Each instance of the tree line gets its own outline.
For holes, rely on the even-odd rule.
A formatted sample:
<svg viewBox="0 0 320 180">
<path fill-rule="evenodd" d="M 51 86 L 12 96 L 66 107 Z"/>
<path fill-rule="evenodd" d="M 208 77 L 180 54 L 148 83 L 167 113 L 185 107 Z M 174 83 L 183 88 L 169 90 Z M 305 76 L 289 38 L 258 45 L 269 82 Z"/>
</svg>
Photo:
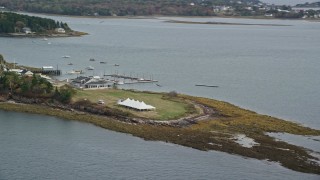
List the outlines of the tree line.
<svg viewBox="0 0 320 180">
<path fill-rule="evenodd" d="M 67 31 L 71 30 L 68 25 L 68 24 L 61 22 L 55 21 L 51 19 L 38 17 L 19 14 L 15 13 L 7 12 L 0 12 L 0 33 L 11 33 L 22 32 L 23 27 L 27 27 L 30 28 L 32 32 L 39 33 L 46 33 L 53 32 L 55 28 L 63 28 Z"/>
<path fill-rule="evenodd" d="M 59 88 L 53 86 L 51 82 L 44 78 L 39 75 L 34 74 L 30 76 L 21 75 L 15 72 L 10 72 L 5 68 L 8 63 L 4 60 L 2 55 L 0 53 L 0 94 L 9 95 L 17 95 L 25 97 L 38 98 L 44 98 L 49 99 L 56 100 L 63 103 L 68 103 L 71 101 L 72 97 L 76 92 L 71 86 L 65 85 Z"/>
<path fill-rule="evenodd" d="M 232 0 L 115 0 L 45 0 L 0 0 L 0 6 L 4 6 L 10 10 L 16 10 L 40 13 L 61 14 L 66 15 L 93 16 L 97 15 L 108 16 L 114 16 L 112 15 L 122 16 L 135 15 L 133 16 L 144 15 L 171 15 L 194 16 L 210 16 L 215 15 L 212 7 L 217 5 L 221 6 L 224 5 L 231 6 L 236 4 L 240 1 L 242 5 L 246 5 L 248 3 L 256 3 L 260 1 L 256 0 L 240 0 L 236 1 Z"/>
<path fill-rule="evenodd" d="M 57 87 L 54 89 L 53 85 L 48 81 L 46 79 L 34 74 L 33 76 L 21 76 L 14 72 L 3 72 L 0 76 L 0 94 L 17 95 L 32 98 L 51 98 L 63 103 L 69 103 L 72 97 L 76 91 L 71 87 L 67 85 L 63 86 L 58 89 Z"/>
</svg>

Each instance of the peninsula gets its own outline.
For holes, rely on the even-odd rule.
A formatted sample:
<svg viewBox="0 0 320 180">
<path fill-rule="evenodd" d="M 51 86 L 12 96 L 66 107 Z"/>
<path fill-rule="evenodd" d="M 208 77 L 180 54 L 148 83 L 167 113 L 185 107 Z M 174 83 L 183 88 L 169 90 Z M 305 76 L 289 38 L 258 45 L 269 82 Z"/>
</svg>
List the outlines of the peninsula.
<svg viewBox="0 0 320 180">
<path fill-rule="evenodd" d="M 122 90 L 115 87 L 95 90 L 83 90 L 72 87 L 68 84 L 57 86 L 38 75 L 30 73 L 17 73 L 12 71 L 13 64 L 6 62 L 0 55 L 0 109 L 10 111 L 33 113 L 54 116 L 65 119 L 74 120 L 90 123 L 100 127 L 140 137 L 147 140 L 168 142 L 205 151 L 214 150 L 256 159 L 278 162 L 283 166 L 296 171 L 316 174 L 320 174 L 319 158 L 312 155 L 313 151 L 275 139 L 267 135 L 268 132 L 275 132 L 301 135 L 320 136 L 320 131 L 291 122 L 246 110 L 229 103 L 201 97 L 195 97 L 172 92 L 166 93 L 144 92 L 133 90 Z M 135 99 L 156 107 L 150 111 L 142 111 L 124 107 L 119 105 L 119 101 L 127 98 Z"/>
<path fill-rule="evenodd" d="M 51 19 L 38 17 L 19 14 L 15 13 L 7 12 L 0 12 L 0 36 L 13 37 L 63 37 L 78 36 L 85 35 L 86 33 L 75 31 L 70 28 L 67 23 L 55 21 Z"/>
</svg>

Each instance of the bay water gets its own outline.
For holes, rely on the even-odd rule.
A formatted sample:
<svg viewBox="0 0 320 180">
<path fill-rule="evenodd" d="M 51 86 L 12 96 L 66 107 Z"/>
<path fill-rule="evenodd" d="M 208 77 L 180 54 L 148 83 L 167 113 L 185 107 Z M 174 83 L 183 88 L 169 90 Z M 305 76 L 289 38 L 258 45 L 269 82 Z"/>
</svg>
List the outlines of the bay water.
<svg viewBox="0 0 320 180">
<path fill-rule="evenodd" d="M 95 71 L 89 71 L 86 75 L 99 75 L 115 73 L 157 79 L 160 87 L 155 84 L 140 84 L 123 86 L 127 88 L 164 92 L 175 91 L 182 93 L 227 101 L 242 107 L 273 116 L 279 117 L 311 127 L 319 129 L 320 103 L 320 68 L 319 55 L 320 23 L 314 22 L 290 20 L 262 20 L 211 18 L 172 18 L 166 17 L 142 19 L 111 19 L 77 18 L 53 16 L 44 16 L 57 20 L 67 22 L 73 29 L 90 33 L 86 36 L 67 38 L 50 38 L 46 41 L 41 38 L 0 38 L 0 52 L 8 60 L 20 64 L 38 67 L 47 66 L 57 66 L 65 73 L 59 79 L 68 79 L 76 77 L 65 74 L 67 71 L 83 69 L 90 65 L 95 67 Z M 0 111 L 1 154 L 0 179 L 35 179 L 69 179 L 73 177 L 84 179 L 91 177 L 102 180 L 109 176 L 113 179 L 214 179 L 315 179 L 319 176 L 294 172 L 274 163 L 249 159 L 218 152 L 203 152 L 179 146 L 158 142 L 148 142 L 123 134 L 112 132 L 82 123 L 66 121 L 50 117 Z M 258 26 L 187 24 L 166 23 L 167 20 L 180 20 L 206 22 L 218 22 L 289 25 L 287 26 Z M 220 88 L 197 87 L 196 84 L 216 85 Z M 313 147 L 320 147 L 319 142 L 315 141 Z M 104 60 L 108 64 L 99 64 Z M 93 63 L 90 58 L 97 59 Z M 71 58 L 61 58 L 67 55 Z M 74 63 L 70 67 L 67 63 Z"/>
</svg>

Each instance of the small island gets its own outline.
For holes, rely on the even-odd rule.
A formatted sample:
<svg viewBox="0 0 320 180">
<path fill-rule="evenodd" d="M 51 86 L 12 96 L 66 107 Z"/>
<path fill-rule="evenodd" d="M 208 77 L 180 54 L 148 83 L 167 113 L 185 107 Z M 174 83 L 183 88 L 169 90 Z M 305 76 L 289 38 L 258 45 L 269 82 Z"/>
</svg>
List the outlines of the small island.
<svg viewBox="0 0 320 180">
<path fill-rule="evenodd" d="M 296 171 L 316 174 L 320 174 L 319 158 L 312 155 L 313 151 L 278 140 L 268 135 L 269 132 L 288 133 L 297 135 L 320 136 L 320 130 L 310 128 L 288 121 L 265 115 L 261 115 L 249 110 L 243 109 L 229 103 L 201 97 L 196 97 L 180 94 L 174 91 L 166 93 L 146 92 L 119 89 L 115 86 L 98 89 L 82 89 L 73 87 L 66 82 L 56 84 L 52 83 L 40 74 L 33 73 L 32 67 L 18 66 L 13 63 L 7 63 L 0 54 L 0 109 L 4 110 L 40 114 L 59 117 L 59 118 L 90 123 L 100 127 L 119 132 L 126 133 L 148 140 L 172 143 L 205 151 L 214 150 L 256 159 L 277 162 L 283 166 Z M 144 106 L 122 106 L 126 100 Z M 24 69 L 20 72 L 16 69 Z"/>
<path fill-rule="evenodd" d="M 204 22 L 188 21 L 173 20 L 169 20 L 165 22 L 169 23 L 173 23 L 188 24 L 199 24 L 216 25 L 233 25 L 250 26 L 290 26 L 292 25 L 278 24 L 266 24 L 250 23 L 235 23 L 219 22 Z"/>
<path fill-rule="evenodd" d="M 0 36 L 11 37 L 62 37 L 79 36 L 84 35 L 87 33 L 75 31 L 70 28 L 67 23 L 52 20 L 52 19 L 38 17 L 25 15 L 9 12 L 0 12 Z"/>
</svg>

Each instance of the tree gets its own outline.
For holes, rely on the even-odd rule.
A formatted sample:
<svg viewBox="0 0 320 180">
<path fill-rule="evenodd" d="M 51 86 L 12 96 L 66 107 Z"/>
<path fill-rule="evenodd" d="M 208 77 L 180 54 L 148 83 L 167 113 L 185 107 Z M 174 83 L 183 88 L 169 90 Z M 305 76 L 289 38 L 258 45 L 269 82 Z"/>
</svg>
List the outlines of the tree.
<svg viewBox="0 0 320 180">
<path fill-rule="evenodd" d="M 21 87 L 21 93 L 25 94 L 29 92 L 30 92 L 31 88 L 31 84 L 30 81 L 23 81 L 23 82 L 20 87 Z"/>
<path fill-rule="evenodd" d="M 1 53 L 0 55 L 0 63 L 4 63 L 4 59 Z"/>
<path fill-rule="evenodd" d="M 68 85 L 63 85 L 65 86 L 60 87 L 60 89 L 58 93 L 57 92 L 54 94 L 58 95 L 54 98 L 58 98 L 56 99 L 63 103 L 69 103 L 71 101 L 72 97 L 76 92 L 73 88 Z"/>
<path fill-rule="evenodd" d="M 179 94 L 175 91 L 170 91 L 168 94 L 169 97 L 177 97 L 178 95 Z"/>
<path fill-rule="evenodd" d="M 2 89 L 2 90 L 6 91 L 7 90 L 9 90 L 12 94 L 18 86 L 19 84 L 19 79 L 18 75 L 14 72 L 5 72 L 1 79 Z"/>
<path fill-rule="evenodd" d="M 20 33 L 22 29 L 23 28 L 25 27 L 25 23 L 21 21 L 17 21 L 15 24 L 15 26 L 19 31 Z"/>
</svg>

